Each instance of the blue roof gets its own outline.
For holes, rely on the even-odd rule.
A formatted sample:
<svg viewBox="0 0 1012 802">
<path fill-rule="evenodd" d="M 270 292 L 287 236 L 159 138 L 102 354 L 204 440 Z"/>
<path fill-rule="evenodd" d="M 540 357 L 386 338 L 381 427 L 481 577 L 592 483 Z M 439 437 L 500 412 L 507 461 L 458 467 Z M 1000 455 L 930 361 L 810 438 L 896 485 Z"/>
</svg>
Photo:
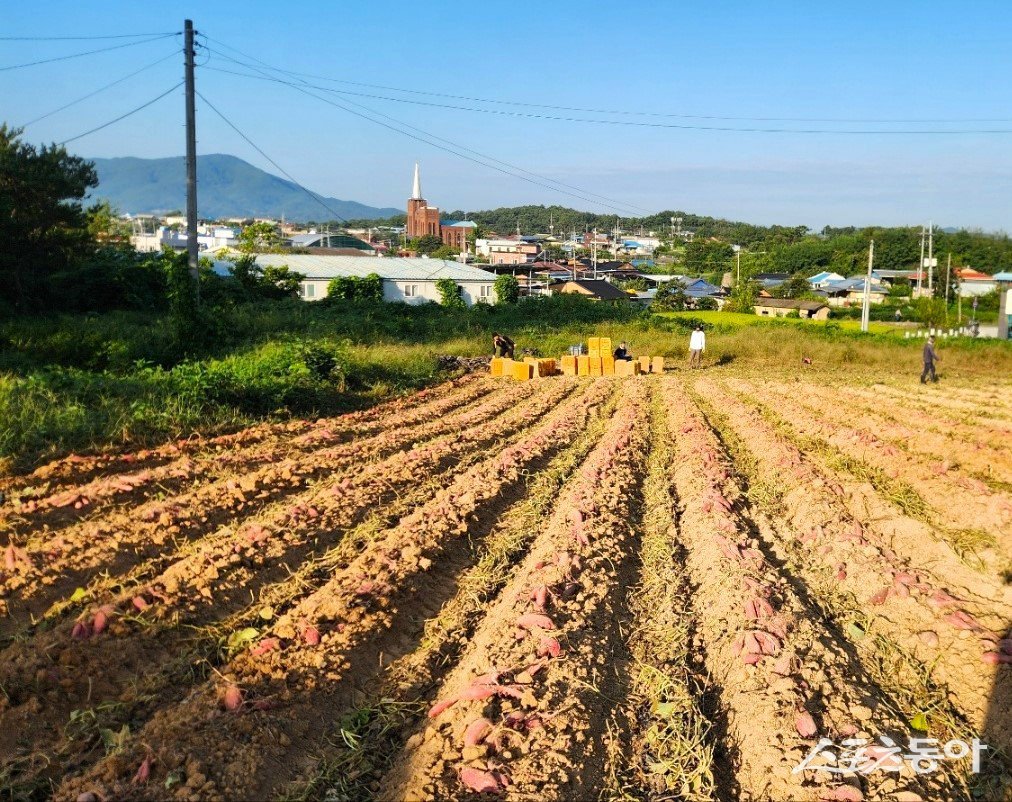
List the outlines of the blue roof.
<svg viewBox="0 0 1012 802">
<path fill-rule="evenodd" d="M 477 228 L 477 224 L 472 221 L 452 221 L 443 223 L 441 224 L 448 227 L 476 228 Z"/>
<path fill-rule="evenodd" d="M 1012 272 L 1007 271 L 1003 271 L 991 276 L 995 281 L 1012 282 Z"/>
</svg>

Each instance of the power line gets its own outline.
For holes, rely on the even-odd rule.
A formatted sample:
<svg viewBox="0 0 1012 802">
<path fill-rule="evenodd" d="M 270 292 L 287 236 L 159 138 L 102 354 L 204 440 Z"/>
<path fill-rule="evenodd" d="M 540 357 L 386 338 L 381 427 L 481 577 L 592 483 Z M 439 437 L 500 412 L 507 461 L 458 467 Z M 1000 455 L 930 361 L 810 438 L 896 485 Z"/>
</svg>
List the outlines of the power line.
<svg viewBox="0 0 1012 802">
<path fill-rule="evenodd" d="M 840 123 L 853 124 L 920 124 L 927 123 L 950 124 L 1011 122 L 1012 118 L 846 118 L 790 117 L 738 116 L 709 115 L 592 108 L 486 98 L 398 87 L 354 81 L 273 67 L 258 59 L 211 37 L 206 38 L 274 70 L 292 76 L 316 79 L 353 86 L 472 102 L 544 109 L 559 111 L 622 116 L 637 116 L 663 118 L 750 122 Z"/>
<path fill-rule="evenodd" d="M 634 209 L 652 214 L 650 210 L 610 199 L 603 196 L 595 196 L 612 202 L 603 202 L 585 196 L 595 194 L 576 188 L 581 194 L 574 193 L 553 185 L 534 180 L 511 170 L 487 162 L 497 162 L 504 165 L 509 164 L 431 134 L 419 128 L 409 125 L 389 116 L 349 100 L 344 101 L 369 113 L 365 115 L 337 102 L 308 91 L 301 85 L 262 73 L 258 76 L 218 69 L 216 71 L 276 82 L 295 89 L 309 96 L 373 123 L 482 166 L 546 189 L 572 197 L 587 203 L 602 205 L 627 217 L 636 217 L 640 216 Z M 515 169 L 552 183 L 564 186 L 570 186 L 519 168 Z M 395 124 L 391 125 L 368 115 L 373 114 L 392 120 Z M 483 161 L 460 152 L 461 150 L 477 154 L 488 161 Z M 419 132 L 422 136 L 417 136 L 396 126 L 402 126 Z M 446 147 L 433 140 L 449 143 L 453 147 Z M 325 87 L 320 91 L 331 91 Z"/>
<path fill-rule="evenodd" d="M 130 111 L 96 127 L 77 135 L 64 140 L 58 144 L 64 145 L 110 126 L 150 106 L 179 88 L 183 82 L 180 82 L 163 93 Z"/>
<path fill-rule="evenodd" d="M 125 48 L 149 43 L 173 36 L 178 35 L 177 33 L 167 33 L 150 38 L 118 45 L 56 57 L 19 64 L 0 67 L 0 71 L 6 71 L 33 66 L 73 59 L 85 56 L 103 53 Z"/>
<path fill-rule="evenodd" d="M 272 77 L 266 77 L 265 80 L 271 80 L 293 88 L 302 93 L 380 126 L 449 153 L 458 157 L 503 174 L 519 179 L 548 190 L 574 197 L 586 203 L 597 203 L 618 212 L 628 215 L 623 209 L 606 203 L 602 204 L 587 197 L 546 184 L 509 170 L 472 157 L 446 146 L 442 145 L 430 138 L 413 134 L 393 124 L 389 124 L 330 99 L 320 96 L 308 91 L 300 85 Z M 246 76 L 255 78 L 259 76 Z"/>
<path fill-rule="evenodd" d="M 439 146 L 429 140 L 434 140 L 511 169 L 499 171 L 522 180 L 529 180 L 510 171 L 514 170 L 558 186 L 550 186 L 536 182 L 531 182 L 539 186 L 574 197 L 589 203 L 602 203 L 609 208 L 626 216 L 638 217 L 642 213 L 652 214 L 653 210 L 631 204 L 547 177 L 472 149 L 448 139 L 443 138 L 379 111 L 347 99 L 341 98 L 344 102 L 377 116 L 391 121 L 397 125 L 417 132 L 428 139 L 413 136 L 396 128 L 391 129 L 463 158 L 468 158 L 453 150 Z M 215 71 L 252 78 L 261 78 L 302 90 L 299 86 L 269 75 L 256 76 L 222 69 L 208 67 Z M 304 93 L 347 111 L 351 110 L 308 92 Z M 474 159 L 468 159 L 473 162 L 488 167 L 493 166 Z M 567 192 L 559 187 L 566 187 L 580 193 Z M 379 124 L 383 124 L 362 115 L 357 115 Z M 326 88 L 312 87 L 328 92 L 334 91 Z"/>
<path fill-rule="evenodd" d="M 97 89 L 72 101 L 34 119 L 22 124 L 18 127 L 25 128 L 96 95 L 172 58 L 178 54 L 180 50 L 174 50 L 173 52 L 143 67 Z"/>
<path fill-rule="evenodd" d="M 492 162 L 554 185 L 547 188 L 557 192 L 561 192 L 589 203 L 604 201 L 606 206 L 612 210 L 620 212 L 625 216 L 637 217 L 641 213 L 652 214 L 653 210 L 632 204 L 545 176 L 470 148 L 448 139 L 436 135 L 372 108 L 347 99 L 342 97 L 343 101 L 367 112 L 389 120 L 398 125 L 416 132 L 424 136 Z M 271 75 L 253 64 L 246 64 L 223 53 L 218 52 L 219 55 L 227 60 L 256 71 L 260 76 L 252 76 L 240 73 L 231 73 L 239 75 L 286 83 L 275 76 Z M 243 56 L 261 64 L 271 70 L 279 72 L 288 72 L 279 68 L 275 68 L 259 59 L 244 53 L 226 44 L 205 35 L 206 38 Z M 557 189 L 557 187 L 561 187 L 576 191 L 579 195 Z M 327 92 L 334 92 L 328 87 L 312 87 Z M 231 71 L 208 67 L 212 70 L 229 73 L 233 71 Z M 449 149 L 449 152 L 455 155 L 460 155 Z M 411 136 L 402 130 L 400 133 Z M 419 140 L 431 144 L 428 140 Z M 306 93 L 315 98 L 311 93 Z M 527 180 L 520 176 L 514 176 Z M 590 200 L 591 197 L 598 200 Z M 338 107 L 344 109 L 343 105 Z"/>
<path fill-rule="evenodd" d="M 205 97 L 197 90 L 196 95 L 231 128 L 272 165 L 290 180 L 296 186 L 312 198 L 338 220 L 347 223 L 348 221 L 334 210 L 315 193 L 305 187 L 257 145 Z"/>
<path fill-rule="evenodd" d="M 110 35 L 76 36 L 0 36 L 0 41 L 56 41 L 107 40 L 144 37 L 151 37 L 175 35 L 179 32 L 154 32 L 130 34 Z"/>
<path fill-rule="evenodd" d="M 951 130 L 929 129 L 812 129 L 751 126 L 747 127 L 662 123 L 622 120 L 611 120 L 546 114 L 464 106 L 334 89 L 328 89 L 333 93 L 414 105 L 511 117 L 604 125 L 685 130 L 746 133 L 875 135 L 957 135 L 980 134 L 1012 134 L 1012 129 L 955 129 Z"/>
</svg>

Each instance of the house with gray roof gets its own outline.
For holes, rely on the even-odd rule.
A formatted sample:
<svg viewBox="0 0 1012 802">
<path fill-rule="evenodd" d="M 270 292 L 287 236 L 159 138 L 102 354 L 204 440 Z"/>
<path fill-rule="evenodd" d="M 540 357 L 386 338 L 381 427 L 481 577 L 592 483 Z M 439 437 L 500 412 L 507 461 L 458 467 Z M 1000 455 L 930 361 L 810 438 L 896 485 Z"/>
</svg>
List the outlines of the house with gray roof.
<svg viewBox="0 0 1012 802">
<path fill-rule="evenodd" d="M 299 254 L 284 253 L 280 254 L 258 254 L 255 261 L 262 266 L 287 266 L 292 270 L 305 276 L 300 286 L 300 297 L 309 302 L 326 298 L 329 281 L 335 278 L 344 277 L 362 278 L 375 273 L 382 279 L 384 301 L 414 304 L 440 301 L 441 297 L 435 282 L 448 277 L 456 283 L 461 296 L 468 306 L 481 302 L 495 304 L 494 282 L 497 275 L 456 261 L 426 258 Z M 214 271 L 220 275 L 228 275 L 229 261 L 219 259 L 214 262 Z"/>
</svg>

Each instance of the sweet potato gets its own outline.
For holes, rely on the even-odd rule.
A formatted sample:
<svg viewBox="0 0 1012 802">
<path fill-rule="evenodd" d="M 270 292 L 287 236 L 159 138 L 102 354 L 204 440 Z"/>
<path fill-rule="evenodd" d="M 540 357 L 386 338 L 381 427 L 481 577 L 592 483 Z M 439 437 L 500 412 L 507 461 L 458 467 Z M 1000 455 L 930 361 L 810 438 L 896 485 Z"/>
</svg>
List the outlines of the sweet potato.
<svg viewBox="0 0 1012 802">
<path fill-rule="evenodd" d="M 543 636 L 539 642 L 537 650 L 537 656 L 542 657 L 549 656 L 556 659 L 561 653 L 561 647 L 558 640 L 548 636 Z"/>
<path fill-rule="evenodd" d="M 108 617 L 105 611 L 99 610 L 95 615 L 92 622 L 92 629 L 94 634 L 101 634 L 106 629 L 108 622 Z"/>
<path fill-rule="evenodd" d="M 539 629 L 551 630 L 555 629 L 555 624 L 548 616 L 534 613 L 527 613 L 519 617 L 516 621 L 516 625 L 521 628 L 526 629 L 541 628 Z"/>
<path fill-rule="evenodd" d="M 811 714 L 806 711 L 798 711 L 795 716 L 795 726 L 798 733 L 805 738 L 813 737 L 818 731 L 817 727 Z"/>
<path fill-rule="evenodd" d="M 460 773 L 460 781 L 469 789 L 477 793 L 500 793 L 503 789 L 499 782 L 492 773 L 465 766 Z"/>
<path fill-rule="evenodd" d="M 223 704 L 226 710 L 234 712 L 241 707 L 243 700 L 242 692 L 237 685 L 232 684 L 227 687 L 223 696 Z"/>
<path fill-rule="evenodd" d="M 464 746 L 477 746 L 486 738 L 493 728 L 493 723 L 482 716 L 469 724 L 465 731 L 463 740 Z"/>
<path fill-rule="evenodd" d="M 131 602 L 133 606 L 138 612 L 142 612 L 149 606 L 149 602 L 141 595 L 133 596 L 132 602 Z"/>
<path fill-rule="evenodd" d="M 427 714 L 429 718 L 434 718 L 439 716 L 443 712 L 451 707 L 458 701 L 457 697 L 453 697 L 444 700 L 438 701 L 430 708 Z"/>
<path fill-rule="evenodd" d="M 312 646 L 319 645 L 321 637 L 318 629 L 313 626 L 306 626 L 302 632 L 302 638 L 305 644 Z"/>
<path fill-rule="evenodd" d="M 147 782 L 150 776 L 152 757 L 148 754 L 141 763 L 136 773 L 133 778 L 133 784 L 143 784 Z"/>
</svg>

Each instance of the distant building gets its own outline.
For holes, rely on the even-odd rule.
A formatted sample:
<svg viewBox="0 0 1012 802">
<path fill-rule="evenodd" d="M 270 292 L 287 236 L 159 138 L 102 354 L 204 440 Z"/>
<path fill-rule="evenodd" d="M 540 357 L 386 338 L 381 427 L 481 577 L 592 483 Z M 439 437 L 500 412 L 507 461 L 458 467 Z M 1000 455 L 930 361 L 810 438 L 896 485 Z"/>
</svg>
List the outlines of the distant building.
<svg viewBox="0 0 1012 802">
<path fill-rule="evenodd" d="M 552 287 L 553 293 L 562 294 L 577 294 L 596 301 L 617 302 L 626 302 L 630 300 L 630 295 L 604 280 L 568 280 Z"/>
<path fill-rule="evenodd" d="M 972 269 L 968 267 L 953 269 L 959 287 L 958 292 L 961 297 L 972 297 L 986 294 L 996 290 L 998 286 L 995 277 Z"/>
<path fill-rule="evenodd" d="M 490 265 L 518 265 L 535 261 L 540 249 L 537 243 L 527 241 L 519 238 L 510 238 L 488 239 L 483 238 L 476 240 L 475 245 L 476 254 L 485 259 Z"/>
<path fill-rule="evenodd" d="M 287 266 L 292 270 L 306 276 L 300 287 L 300 296 L 309 302 L 326 298 L 329 282 L 336 277 L 352 277 L 363 278 L 375 272 L 383 280 L 383 300 L 413 304 L 439 302 L 441 298 L 435 282 L 444 278 L 452 279 L 457 285 L 461 296 L 467 305 L 483 302 L 491 304 L 495 302 L 494 283 L 496 275 L 455 261 L 423 258 L 392 257 L 384 258 L 364 256 L 298 254 L 257 254 L 257 264 L 263 266 Z M 218 275 L 228 275 L 229 262 L 218 260 L 213 264 Z"/>
<path fill-rule="evenodd" d="M 807 279 L 814 289 L 823 289 L 826 284 L 830 282 L 843 281 L 845 277 L 834 272 L 823 271 Z"/>
<path fill-rule="evenodd" d="M 153 233 L 138 233 L 130 237 L 131 245 L 139 252 L 158 252 L 166 247 L 180 252 L 187 249 L 187 233 L 185 229 L 175 230 L 164 224 L 155 229 Z M 237 242 L 237 230 L 228 227 L 199 225 L 197 238 L 198 250 L 211 252 L 234 247 Z"/>
<path fill-rule="evenodd" d="M 758 298 L 754 307 L 756 315 L 765 316 L 784 317 L 796 311 L 800 317 L 809 319 L 824 320 L 828 319 L 830 310 L 829 306 L 825 302 L 790 299 Z"/>
<path fill-rule="evenodd" d="M 412 194 L 407 203 L 407 219 L 405 231 L 407 237 L 413 239 L 425 236 L 439 237 L 444 244 L 464 252 L 468 250 L 468 236 L 478 227 L 473 221 L 460 221 L 443 224 L 440 220 L 440 212 L 438 207 L 428 205 L 421 192 L 419 166 L 416 162 L 415 167 Z"/>
<path fill-rule="evenodd" d="M 839 281 L 829 281 L 824 283 L 818 293 L 826 295 L 827 301 L 831 306 L 848 306 L 863 303 L 865 292 L 865 277 L 853 277 Z M 889 287 L 873 279 L 870 283 L 868 292 L 870 303 L 875 304 L 880 304 L 888 297 Z"/>
<path fill-rule="evenodd" d="M 357 251 L 363 254 L 372 255 L 376 253 L 374 246 L 356 237 L 342 233 L 318 232 L 312 231 L 308 233 L 293 235 L 288 242 L 292 248 L 300 248 L 315 249 L 319 248 L 330 249 L 340 249 Z"/>
</svg>

